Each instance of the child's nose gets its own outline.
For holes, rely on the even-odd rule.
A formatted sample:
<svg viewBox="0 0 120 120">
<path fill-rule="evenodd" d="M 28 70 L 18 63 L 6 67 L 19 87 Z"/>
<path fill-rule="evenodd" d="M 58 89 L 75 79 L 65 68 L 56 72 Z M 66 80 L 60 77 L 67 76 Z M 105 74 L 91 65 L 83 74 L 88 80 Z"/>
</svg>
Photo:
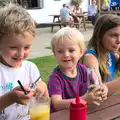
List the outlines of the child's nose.
<svg viewBox="0 0 120 120">
<path fill-rule="evenodd" d="M 117 44 L 120 44 L 120 35 L 117 40 Z"/>
<path fill-rule="evenodd" d="M 21 50 L 18 50 L 17 56 L 19 57 L 23 57 L 24 55 L 24 49 L 19 49 Z"/>
<path fill-rule="evenodd" d="M 67 50 L 65 53 L 65 56 L 69 56 L 69 52 Z"/>
</svg>

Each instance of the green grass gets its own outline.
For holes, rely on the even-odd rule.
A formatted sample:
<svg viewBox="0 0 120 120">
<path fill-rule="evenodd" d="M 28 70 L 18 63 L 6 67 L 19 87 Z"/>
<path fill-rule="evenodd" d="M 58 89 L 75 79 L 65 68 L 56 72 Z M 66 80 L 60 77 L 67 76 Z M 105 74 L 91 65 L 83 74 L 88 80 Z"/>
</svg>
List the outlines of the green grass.
<svg viewBox="0 0 120 120">
<path fill-rule="evenodd" d="M 36 64 L 41 74 L 42 79 L 46 84 L 48 82 L 48 78 L 54 68 L 56 67 L 57 63 L 55 58 L 52 54 L 51 56 L 40 57 L 32 59 L 27 59 L 30 61 L 31 61 Z"/>
</svg>

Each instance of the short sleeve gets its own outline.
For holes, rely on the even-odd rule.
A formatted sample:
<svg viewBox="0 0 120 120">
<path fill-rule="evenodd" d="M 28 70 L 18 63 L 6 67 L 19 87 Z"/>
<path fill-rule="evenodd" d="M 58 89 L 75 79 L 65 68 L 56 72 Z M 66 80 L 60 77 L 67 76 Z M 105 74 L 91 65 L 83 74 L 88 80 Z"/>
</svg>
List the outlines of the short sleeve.
<svg viewBox="0 0 120 120">
<path fill-rule="evenodd" d="M 36 65 L 37 64 L 32 63 L 34 62 L 27 61 L 26 68 L 26 70 L 30 71 L 27 73 L 29 73 L 30 83 L 30 84 L 34 82 L 40 77 L 40 73 Z"/>
<path fill-rule="evenodd" d="M 54 75 L 51 75 L 49 78 L 48 84 L 48 88 L 49 94 L 50 96 L 54 94 L 62 94 L 62 87 L 58 77 Z"/>
<path fill-rule="evenodd" d="M 36 65 L 34 63 L 33 66 L 31 70 L 31 76 L 32 82 L 34 82 L 40 77 L 40 73 Z"/>
</svg>

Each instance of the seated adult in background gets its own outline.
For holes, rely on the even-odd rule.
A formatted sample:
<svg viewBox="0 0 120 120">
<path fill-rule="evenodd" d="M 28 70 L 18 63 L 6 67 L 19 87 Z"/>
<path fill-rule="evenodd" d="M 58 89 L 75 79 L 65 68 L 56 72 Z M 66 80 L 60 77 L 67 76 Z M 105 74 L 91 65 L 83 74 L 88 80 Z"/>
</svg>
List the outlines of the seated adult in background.
<svg viewBox="0 0 120 120">
<path fill-rule="evenodd" d="M 77 14 L 83 13 L 82 10 L 82 8 L 80 7 L 76 8 L 76 6 L 73 11 L 76 15 Z"/>
<path fill-rule="evenodd" d="M 78 22 L 77 23 L 81 20 L 83 19 L 81 18 L 76 16 L 83 13 L 82 10 L 82 9 L 79 5 L 78 7 L 76 6 L 73 10 L 73 16 L 74 22 Z"/>
<path fill-rule="evenodd" d="M 70 14 L 73 14 L 73 12 L 75 8 L 76 2 L 75 1 L 71 1 L 70 5 L 69 3 Z"/>
<path fill-rule="evenodd" d="M 96 20 L 97 16 L 96 17 L 97 9 L 96 0 L 92 0 L 92 4 L 88 6 L 88 20 L 93 22 L 91 23 L 94 25 Z"/>
<path fill-rule="evenodd" d="M 103 0 L 102 6 L 102 10 L 105 11 L 110 11 L 110 5 L 109 0 Z"/>
<path fill-rule="evenodd" d="M 69 12 L 72 17 L 73 17 L 73 21 L 76 23 L 80 22 L 79 21 L 79 18 L 75 16 L 77 15 L 75 14 L 78 14 L 82 12 L 82 9 L 78 6 L 77 8 L 76 5 L 76 1 L 71 1 L 71 5 L 70 3 L 69 8 L 70 12 Z"/>
<path fill-rule="evenodd" d="M 62 24 L 63 23 L 72 24 L 73 22 L 73 20 L 72 15 L 71 17 L 69 12 L 71 11 L 67 8 L 66 4 L 63 4 L 63 8 L 60 9 L 60 15 Z"/>
<path fill-rule="evenodd" d="M 117 9 L 119 6 L 119 0 L 111 0 L 110 4 L 111 10 L 117 10 Z"/>
<path fill-rule="evenodd" d="M 120 47 L 120 17 L 116 15 L 108 14 L 109 15 L 104 15 L 99 18 L 96 22 L 94 29 L 93 34 L 88 44 L 87 49 L 88 49 L 84 55 L 83 55 L 82 59 L 82 63 L 86 65 L 89 68 L 94 68 L 97 74 L 101 76 L 102 80 L 102 82 L 106 82 L 111 81 L 114 79 L 114 75 L 115 73 L 116 67 L 119 57 L 119 56 L 117 53 Z M 120 83 L 119 86 L 114 89 L 114 91 L 120 88 Z M 113 85 L 116 84 L 116 81 L 115 82 Z M 119 81 L 117 80 L 119 83 L 120 81 L 119 79 Z M 111 85 L 110 82 L 109 84 Z"/>
</svg>

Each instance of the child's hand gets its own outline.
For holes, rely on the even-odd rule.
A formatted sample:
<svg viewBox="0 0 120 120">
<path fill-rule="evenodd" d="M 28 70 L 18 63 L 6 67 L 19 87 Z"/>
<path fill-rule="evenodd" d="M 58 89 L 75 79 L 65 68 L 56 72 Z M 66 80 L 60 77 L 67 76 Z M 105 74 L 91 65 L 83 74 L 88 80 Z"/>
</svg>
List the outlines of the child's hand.
<svg viewBox="0 0 120 120">
<path fill-rule="evenodd" d="M 89 89 L 88 93 L 86 93 L 86 97 L 88 104 L 90 104 L 94 103 L 98 105 L 99 105 L 99 102 L 96 101 L 101 101 L 102 99 L 101 95 L 102 93 L 100 86 L 101 85 L 90 85 L 88 89 Z"/>
<path fill-rule="evenodd" d="M 39 96 L 40 97 L 44 96 L 45 97 L 49 98 L 48 90 L 46 84 L 42 81 L 38 81 L 37 83 L 37 87 L 35 95 Z"/>
<path fill-rule="evenodd" d="M 100 102 L 107 99 L 107 93 L 108 93 L 108 89 L 106 85 L 103 84 L 97 85 L 97 89 L 95 89 L 96 88 L 96 85 L 92 85 L 92 88 L 94 86 L 94 88 L 93 91 L 95 96 L 94 96 L 96 100 L 92 102 L 97 105 L 100 105 Z M 98 97 L 99 97 L 99 98 Z M 98 98 L 98 99 L 97 98 Z"/>
<path fill-rule="evenodd" d="M 102 93 L 101 92 L 102 100 L 106 100 L 107 99 L 108 89 L 106 85 L 102 84 L 100 86 Z"/>
<path fill-rule="evenodd" d="M 12 91 L 10 91 L 12 101 L 20 104 L 27 104 L 27 103 L 29 100 L 33 95 L 33 91 L 30 89 L 24 86 L 24 88 L 27 92 L 29 94 L 25 95 L 22 89 L 20 88 L 22 87 L 17 86 L 19 87 L 15 87 Z"/>
</svg>

